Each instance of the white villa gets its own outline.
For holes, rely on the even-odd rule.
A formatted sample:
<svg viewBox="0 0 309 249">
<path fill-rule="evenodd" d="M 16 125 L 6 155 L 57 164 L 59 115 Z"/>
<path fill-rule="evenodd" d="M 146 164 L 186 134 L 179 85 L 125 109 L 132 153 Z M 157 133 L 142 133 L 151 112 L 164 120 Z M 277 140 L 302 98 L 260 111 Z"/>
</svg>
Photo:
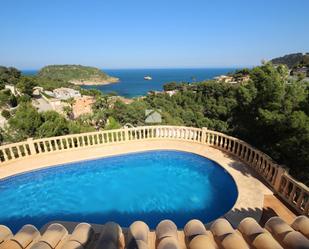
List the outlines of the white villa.
<svg viewBox="0 0 309 249">
<path fill-rule="evenodd" d="M 69 99 L 70 98 L 74 98 L 81 97 L 81 93 L 77 90 L 69 88 L 58 88 L 54 90 L 53 91 L 54 97 L 58 99 L 65 100 Z"/>
</svg>

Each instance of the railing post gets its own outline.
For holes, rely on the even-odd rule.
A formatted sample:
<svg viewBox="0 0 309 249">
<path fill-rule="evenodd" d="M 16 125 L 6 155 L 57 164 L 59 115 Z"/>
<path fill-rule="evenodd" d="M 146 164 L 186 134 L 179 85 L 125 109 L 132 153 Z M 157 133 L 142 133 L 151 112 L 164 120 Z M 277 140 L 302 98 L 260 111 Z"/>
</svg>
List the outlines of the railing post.
<svg viewBox="0 0 309 249">
<path fill-rule="evenodd" d="M 278 193 L 280 189 L 280 185 L 281 183 L 282 177 L 286 172 L 286 170 L 282 167 L 278 165 L 277 168 L 277 173 L 274 180 L 274 188 Z"/>
<path fill-rule="evenodd" d="M 125 137 L 124 135 L 124 141 L 129 141 L 129 134 L 128 129 L 126 126 L 124 129 L 124 133 Z"/>
<path fill-rule="evenodd" d="M 202 127 L 201 142 L 202 144 L 206 144 L 206 141 L 207 129 L 208 131 L 207 127 Z"/>
<path fill-rule="evenodd" d="M 35 155 L 36 153 L 36 151 L 34 145 L 33 138 L 29 138 L 28 137 L 27 142 L 29 146 L 30 152 L 31 155 Z"/>
</svg>

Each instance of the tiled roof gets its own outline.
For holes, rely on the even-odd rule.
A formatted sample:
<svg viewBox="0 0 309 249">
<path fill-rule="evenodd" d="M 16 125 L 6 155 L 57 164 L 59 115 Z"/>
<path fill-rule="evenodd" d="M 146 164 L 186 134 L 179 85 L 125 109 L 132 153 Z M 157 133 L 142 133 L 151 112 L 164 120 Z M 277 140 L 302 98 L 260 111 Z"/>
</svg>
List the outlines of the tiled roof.
<svg viewBox="0 0 309 249">
<path fill-rule="evenodd" d="M 290 225 L 286 223 L 278 217 L 273 217 L 268 220 L 263 229 L 253 218 L 245 218 L 235 230 L 227 220 L 221 218 L 216 220 L 206 227 L 199 220 L 192 220 L 188 222 L 182 231 L 177 230 L 176 224 L 169 220 L 164 220 L 159 223 L 154 231 L 150 231 L 148 227 L 144 222 L 138 221 L 134 222 L 129 228 L 122 228 L 117 224 L 113 222 L 109 222 L 101 226 L 84 223 L 77 224 L 69 234 L 67 227 L 59 223 L 51 223 L 42 233 L 31 225 L 24 225 L 14 236 L 9 228 L 0 225 L 0 249 L 77 249 L 101 249 L 172 249 L 248 249 L 252 248 L 259 249 L 304 249 L 309 248 L 309 218 L 305 216 L 299 216 Z"/>
</svg>

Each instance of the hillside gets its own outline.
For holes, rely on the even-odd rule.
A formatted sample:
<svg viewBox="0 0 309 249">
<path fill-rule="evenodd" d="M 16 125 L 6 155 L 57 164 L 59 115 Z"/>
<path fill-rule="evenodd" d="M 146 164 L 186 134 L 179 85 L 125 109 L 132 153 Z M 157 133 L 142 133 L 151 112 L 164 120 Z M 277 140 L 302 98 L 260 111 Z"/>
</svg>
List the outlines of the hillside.
<svg viewBox="0 0 309 249">
<path fill-rule="evenodd" d="M 101 85 L 113 83 L 118 82 L 119 79 L 108 75 L 97 68 L 79 65 L 51 65 L 43 67 L 39 72 L 38 75 L 41 78 L 46 78 L 54 80 L 62 80 L 73 84 L 80 85 Z"/>
<path fill-rule="evenodd" d="M 295 53 L 293 54 L 289 54 L 281 57 L 275 58 L 271 60 L 272 63 L 277 65 L 278 64 L 283 64 L 287 65 L 290 69 L 293 68 L 297 67 L 301 65 L 305 65 L 306 67 L 306 64 L 309 65 L 309 53 L 304 54 L 300 53 Z"/>
</svg>

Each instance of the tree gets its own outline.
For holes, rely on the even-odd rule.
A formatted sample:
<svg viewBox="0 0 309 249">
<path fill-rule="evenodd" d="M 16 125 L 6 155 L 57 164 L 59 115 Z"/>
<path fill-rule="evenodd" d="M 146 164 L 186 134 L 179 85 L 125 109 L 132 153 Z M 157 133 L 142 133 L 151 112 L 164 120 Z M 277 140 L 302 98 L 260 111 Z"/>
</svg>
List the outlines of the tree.
<svg viewBox="0 0 309 249">
<path fill-rule="evenodd" d="M 121 124 L 123 125 L 127 123 L 129 123 L 133 125 L 144 125 L 145 123 L 145 110 L 147 109 L 148 105 L 143 101 L 141 101 L 137 100 L 130 104 L 124 104 L 124 103 L 120 101 L 116 101 L 114 105 L 114 107 L 110 114 L 112 116 Z"/>
<path fill-rule="evenodd" d="M 109 117 L 106 124 L 105 129 L 108 130 L 113 129 L 117 129 L 121 128 L 121 126 L 113 117 Z"/>
<path fill-rule="evenodd" d="M 41 137 L 51 137 L 56 136 L 65 135 L 70 133 L 68 125 L 68 121 L 62 116 L 58 113 L 54 111 L 48 111 L 42 113 L 42 122 L 41 126 L 37 129 L 36 136 Z"/>
<path fill-rule="evenodd" d="M 10 100 L 12 97 L 11 91 L 9 89 L 5 89 L 5 90 L 0 91 L 0 105 L 1 107 L 6 106 L 8 106 L 10 104 Z"/>
<path fill-rule="evenodd" d="M 176 82 L 169 82 L 171 83 L 166 83 L 163 87 L 164 91 L 169 91 L 177 89 L 178 85 Z"/>
<path fill-rule="evenodd" d="M 21 72 L 15 68 L 11 67 L 7 68 L 7 67 L 0 66 L 0 85 L 10 84 L 11 85 L 15 85 L 18 83 L 19 79 L 21 76 Z"/>
<path fill-rule="evenodd" d="M 97 96 L 95 103 L 93 105 L 93 109 L 94 111 L 99 110 L 106 110 L 108 109 L 110 105 L 109 101 L 109 97 L 105 95 L 100 95 L 102 96 Z"/>
<path fill-rule="evenodd" d="M 100 128 L 104 128 L 106 124 L 108 117 L 108 112 L 105 110 L 98 110 L 94 112 L 92 116 L 92 121 L 95 126 L 95 127 L 98 131 Z"/>
<path fill-rule="evenodd" d="M 76 101 L 74 98 L 70 98 L 66 100 L 63 100 L 63 102 L 67 103 L 67 105 L 63 107 L 63 112 L 66 114 L 67 118 L 72 119 L 74 119 L 73 108 L 74 105 Z"/>
<path fill-rule="evenodd" d="M 33 137 L 35 136 L 38 129 L 41 125 L 43 121 L 40 114 L 38 112 L 31 104 L 25 103 L 19 106 L 14 116 L 9 119 L 9 124 L 11 128 L 15 131 L 15 134 L 20 140 L 25 139 L 28 137 Z"/>
<path fill-rule="evenodd" d="M 11 116 L 11 115 L 10 111 L 9 111 L 5 109 L 3 110 L 2 110 L 1 114 L 4 118 L 8 120 Z"/>
<path fill-rule="evenodd" d="M 308 91 L 306 85 L 299 82 L 291 82 L 287 85 L 287 71 L 285 67 L 274 67 L 270 62 L 260 67 L 256 67 L 250 73 L 251 82 L 245 86 L 241 86 L 237 91 L 238 105 L 233 114 L 233 124 L 234 134 L 256 146 L 268 154 L 280 163 L 286 164 L 290 168 L 290 172 L 296 177 L 306 182 L 309 180 L 308 168 L 309 162 L 309 119 L 305 108 L 308 97 Z"/>
<path fill-rule="evenodd" d="M 24 95 L 32 96 L 33 90 L 33 88 L 37 85 L 35 80 L 33 78 L 27 77 L 22 77 L 19 82 L 18 81 L 17 87 L 21 93 L 26 94 Z"/>
<path fill-rule="evenodd" d="M 63 111 L 65 114 L 67 118 L 72 119 L 74 118 L 73 112 L 73 108 L 69 105 L 65 105 L 67 106 L 63 106 Z"/>
</svg>

